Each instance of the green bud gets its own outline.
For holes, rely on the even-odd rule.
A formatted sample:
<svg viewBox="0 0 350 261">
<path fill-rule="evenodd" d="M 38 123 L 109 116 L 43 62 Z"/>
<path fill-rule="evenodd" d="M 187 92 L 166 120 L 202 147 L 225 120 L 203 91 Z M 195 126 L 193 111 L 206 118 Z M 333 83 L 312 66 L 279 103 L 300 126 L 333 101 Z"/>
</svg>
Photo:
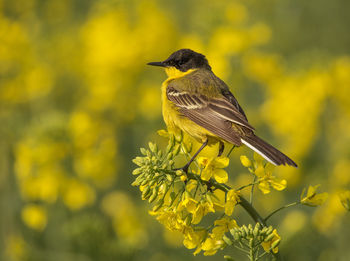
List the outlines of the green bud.
<svg viewBox="0 0 350 261">
<path fill-rule="evenodd" d="M 158 152 L 158 157 L 161 158 L 163 154 L 163 153 L 160 149 Z"/>
<path fill-rule="evenodd" d="M 247 235 L 247 233 L 243 227 L 246 227 L 244 225 L 242 226 L 240 231 L 243 238 L 245 238 Z"/>
<path fill-rule="evenodd" d="M 260 228 L 260 223 L 256 223 L 256 224 L 253 230 L 253 235 L 256 239 L 258 237 Z"/>
<path fill-rule="evenodd" d="M 143 179 L 143 180 L 140 185 L 143 186 L 147 184 L 148 182 L 148 180 L 147 179 Z"/>
<path fill-rule="evenodd" d="M 224 242 L 228 245 L 232 245 L 233 243 L 230 238 L 228 238 L 225 234 L 222 239 L 223 239 Z"/>
<path fill-rule="evenodd" d="M 249 235 L 250 234 L 252 234 L 252 231 L 253 229 L 251 224 L 248 224 Z"/>
<path fill-rule="evenodd" d="M 181 170 L 176 170 L 176 174 L 177 176 L 181 176 L 183 173 L 183 171 Z"/>
<path fill-rule="evenodd" d="M 134 169 L 132 173 L 133 175 L 137 175 L 141 173 L 142 171 L 142 169 L 140 168 L 136 168 L 138 169 Z"/>
<path fill-rule="evenodd" d="M 182 148 L 184 152 L 185 153 L 190 153 L 192 150 L 192 143 L 190 142 L 186 143 L 188 144 L 182 143 L 181 146 L 182 144 Z"/>
<path fill-rule="evenodd" d="M 268 241 L 272 240 L 275 235 L 272 233 L 268 235 L 264 240 L 264 242 L 268 242 Z"/>
<path fill-rule="evenodd" d="M 168 174 L 166 174 L 166 177 L 169 182 L 172 182 L 173 178 L 172 175 Z"/>
<path fill-rule="evenodd" d="M 231 233 L 233 236 L 235 241 L 239 241 L 240 239 L 240 234 L 237 230 L 233 235 L 231 231 Z"/>
<path fill-rule="evenodd" d="M 248 235 L 249 237 L 250 232 L 249 234 L 249 230 L 244 224 L 242 227 L 247 237 Z"/>
<path fill-rule="evenodd" d="M 146 186 L 142 192 L 142 199 L 147 199 L 150 195 L 151 197 L 151 191 L 149 186 Z"/>
<path fill-rule="evenodd" d="M 166 153 L 167 154 L 171 151 L 173 147 L 171 143 L 169 142 L 168 146 L 167 146 L 165 154 Z"/>
<path fill-rule="evenodd" d="M 149 183 L 150 186 L 152 186 L 158 181 L 156 179 L 152 179 Z"/>
<path fill-rule="evenodd" d="M 237 233 L 238 229 L 237 228 L 233 228 L 229 230 L 229 231 L 232 236 L 236 233 Z"/>
<path fill-rule="evenodd" d="M 162 199 L 160 200 L 159 200 L 153 209 L 153 211 L 157 211 L 163 206 L 164 202 L 164 200 Z"/>
<path fill-rule="evenodd" d="M 267 227 L 264 227 L 260 230 L 260 234 L 265 235 L 268 229 Z"/>
<path fill-rule="evenodd" d="M 167 160 L 171 160 L 173 157 L 174 156 L 172 152 L 170 152 L 167 156 Z"/>
<path fill-rule="evenodd" d="M 209 202 L 212 204 L 213 204 L 213 202 L 211 197 L 208 192 L 207 194 L 206 192 L 206 198 L 208 201 Z"/>
<path fill-rule="evenodd" d="M 281 240 L 279 239 L 278 239 L 271 244 L 271 249 L 274 249 L 275 248 L 280 244 Z"/>
<path fill-rule="evenodd" d="M 226 256 L 225 254 L 224 259 L 229 261 L 233 261 L 235 260 L 231 257 L 227 255 Z"/>
<path fill-rule="evenodd" d="M 143 165 L 145 161 L 143 157 L 137 157 L 132 160 L 133 162 L 134 163 L 139 166 L 142 166 Z"/>
<path fill-rule="evenodd" d="M 158 189 L 157 188 L 153 188 L 152 193 L 148 201 L 150 202 L 148 203 L 151 203 L 157 198 L 158 194 Z"/>
<path fill-rule="evenodd" d="M 150 150 L 154 153 L 158 153 L 156 152 L 158 151 L 157 144 L 149 142 L 149 146 Z"/>
<path fill-rule="evenodd" d="M 179 133 L 175 133 L 175 139 L 179 144 L 181 142 L 183 138 L 183 134 L 182 131 Z"/>
<path fill-rule="evenodd" d="M 172 167 L 174 165 L 174 161 L 173 160 L 169 160 L 169 165 Z"/>
<path fill-rule="evenodd" d="M 134 186 L 139 186 L 140 184 L 141 183 L 137 180 L 134 181 L 134 183 L 133 181 L 131 185 Z"/>
<path fill-rule="evenodd" d="M 273 231 L 273 227 L 271 226 L 269 226 L 266 231 L 266 235 L 270 235 Z"/>
<path fill-rule="evenodd" d="M 173 152 L 173 153 L 175 156 L 179 154 L 181 147 L 181 145 L 179 144 L 177 144 L 174 149 Z"/>
<path fill-rule="evenodd" d="M 147 150 L 144 148 L 140 148 L 141 155 L 142 154 L 146 156 L 147 154 Z"/>
</svg>

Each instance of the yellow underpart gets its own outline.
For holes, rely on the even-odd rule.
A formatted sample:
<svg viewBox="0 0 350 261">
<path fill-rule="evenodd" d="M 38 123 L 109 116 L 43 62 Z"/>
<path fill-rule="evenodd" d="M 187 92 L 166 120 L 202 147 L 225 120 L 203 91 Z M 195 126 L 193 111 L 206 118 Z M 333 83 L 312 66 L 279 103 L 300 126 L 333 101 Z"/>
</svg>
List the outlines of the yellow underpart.
<svg viewBox="0 0 350 261">
<path fill-rule="evenodd" d="M 181 116 L 176 107 L 172 102 L 168 100 L 166 93 L 167 85 L 168 87 L 169 82 L 175 79 L 180 78 L 197 70 L 198 69 L 191 69 L 185 72 L 178 70 L 174 67 L 166 67 L 165 70 L 169 78 L 163 82 L 162 87 L 162 111 L 164 120 L 167 126 L 169 131 L 175 131 L 181 130 L 188 134 L 194 138 L 199 142 L 202 143 L 208 139 L 209 139 L 209 144 L 217 143 L 220 138 L 217 138 L 214 134 L 202 127 L 185 117 Z"/>
</svg>

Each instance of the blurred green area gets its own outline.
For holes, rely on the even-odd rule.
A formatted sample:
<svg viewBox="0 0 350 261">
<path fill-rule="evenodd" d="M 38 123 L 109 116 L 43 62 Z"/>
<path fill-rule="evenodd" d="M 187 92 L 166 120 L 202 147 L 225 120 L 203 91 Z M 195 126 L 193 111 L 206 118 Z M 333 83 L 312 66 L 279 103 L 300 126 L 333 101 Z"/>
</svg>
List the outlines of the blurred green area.
<svg viewBox="0 0 350 261">
<path fill-rule="evenodd" d="M 324 206 L 314 210 L 299 208 L 284 212 L 272 219 L 282 237 L 281 254 L 288 260 L 350 260 L 350 220 L 338 198 L 339 191 L 350 188 L 350 35 L 348 31 L 350 24 L 350 2 L 346 0 L 322 1 L 262 0 L 204 1 L 116 0 L 0 0 L 0 214 L 1 260 L 69 261 L 108 260 L 222 260 L 223 251 L 212 257 L 195 256 L 183 247 L 181 237 L 164 230 L 148 213 L 148 205 L 140 200 L 139 192 L 131 186 L 133 165 L 130 161 L 149 140 L 161 142 L 155 131 L 164 127 L 161 117 L 160 86 L 165 77 L 163 72 L 145 66 L 146 62 L 161 60 L 179 48 L 191 48 L 206 55 L 216 74 L 227 82 L 245 110 L 251 123 L 257 128 L 257 133 L 281 149 L 298 162 L 299 169 L 278 168 L 279 175 L 288 180 L 287 192 L 257 197 L 257 208 L 264 214 L 285 203 L 293 201 L 308 184 L 322 184 L 323 190 L 330 192 L 330 198 Z M 241 147 L 231 155 L 231 184 L 245 183 L 248 176 L 239 164 L 239 155 L 251 152 Z M 237 221 L 250 221 L 241 211 Z"/>
</svg>

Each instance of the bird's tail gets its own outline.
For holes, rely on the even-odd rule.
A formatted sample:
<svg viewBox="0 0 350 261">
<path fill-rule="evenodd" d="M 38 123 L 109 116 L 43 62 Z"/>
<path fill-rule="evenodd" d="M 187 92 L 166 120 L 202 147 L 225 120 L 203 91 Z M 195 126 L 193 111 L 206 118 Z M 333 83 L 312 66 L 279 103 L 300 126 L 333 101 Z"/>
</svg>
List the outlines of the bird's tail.
<svg viewBox="0 0 350 261">
<path fill-rule="evenodd" d="M 259 154 L 263 157 L 268 161 L 275 165 L 287 165 L 285 164 L 292 166 L 297 167 L 297 164 L 287 156 L 278 150 L 274 147 L 263 140 L 257 136 L 253 134 L 252 135 L 246 136 L 242 138 L 241 139 L 242 143 L 244 144 Z"/>
</svg>

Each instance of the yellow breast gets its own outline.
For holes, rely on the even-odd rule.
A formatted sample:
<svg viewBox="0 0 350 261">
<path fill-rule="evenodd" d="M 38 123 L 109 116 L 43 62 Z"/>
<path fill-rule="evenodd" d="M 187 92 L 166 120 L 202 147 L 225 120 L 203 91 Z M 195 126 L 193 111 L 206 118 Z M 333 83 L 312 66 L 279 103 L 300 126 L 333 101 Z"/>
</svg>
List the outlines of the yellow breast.
<svg viewBox="0 0 350 261">
<path fill-rule="evenodd" d="M 204 142 L 209 136 L 211 137 L 215 136 L 215 135 L 180 114 L 177 108 L 172 102 L 168 100 L 166 92 L 167 87 L 169 83 L 173 80 L 184 76 L 196 70 L 189 70 L 186 72 L 182 72 L 173 68 L 166 68 L 166 72 L 169 77 L 162 85 L 162 111 L 164 120 L 167 126 L 169 131 L 177 132 L 178 130 L 182 130 L 194 138 L 199 142 Z"/>
</svg>

